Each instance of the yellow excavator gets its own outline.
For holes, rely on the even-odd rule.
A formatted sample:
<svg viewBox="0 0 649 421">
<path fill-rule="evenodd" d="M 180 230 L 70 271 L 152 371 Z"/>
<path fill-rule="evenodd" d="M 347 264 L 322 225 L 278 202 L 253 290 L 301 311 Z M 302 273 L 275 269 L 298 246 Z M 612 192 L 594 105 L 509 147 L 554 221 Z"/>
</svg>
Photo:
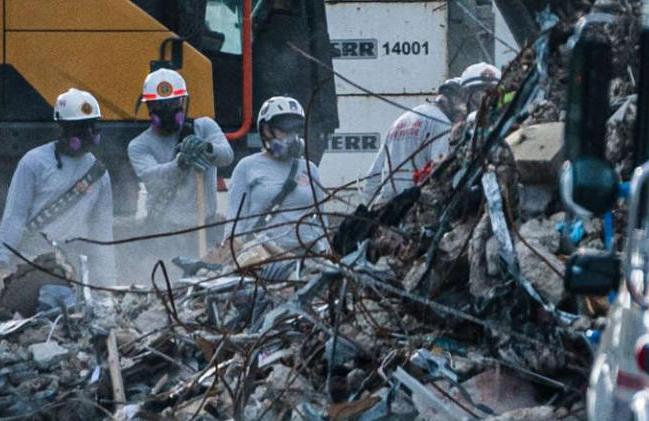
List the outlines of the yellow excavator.
<svg viewBox="0 0 649 421">
<path fill-rule="evenodd" d="M 196 117 L 208 115 L 216 119 L 227 134 L 238 159 L 259 148 L 259 140 L 254 131 L 254 118 L 262 102 L 271 95 L 288 94 L 311 106 L 312 113 L 309 125 L 311 158 L 317 162 L 325 148 L 326 137 L 338 126 L 333 78 L 325 69 L 306 59 L 289 45 L 293 45 L 326 63 L 332 64 L 323 0 L 0 0 L 0 169 L 0 197 L 4 198 L 12 173 L 19 158 L 28 150 L 57 136 L 57 127 L 52 122 L 52 105 L 58 94 L 72 87 L 90 91 L 99 99 L 103 116 L 101 125 L 103 141 L 97 154 L 112 174 L 116 214 L 131 214 L 135 210 L 138 186 L 126 155 L 126 144 L 146 127 L 148 117 L 144 108 L 136 115 L 136 106 L 144 77 L 153 69 L 166 67 L 178 70 L 187 80 L 190 97 L 189 116 Z"/>
</svg>

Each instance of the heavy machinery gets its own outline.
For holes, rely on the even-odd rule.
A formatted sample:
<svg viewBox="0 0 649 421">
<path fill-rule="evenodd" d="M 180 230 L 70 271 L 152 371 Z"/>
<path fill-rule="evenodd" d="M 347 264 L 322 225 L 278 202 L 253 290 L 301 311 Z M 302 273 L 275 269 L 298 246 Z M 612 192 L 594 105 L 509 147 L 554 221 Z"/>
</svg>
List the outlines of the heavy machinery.
<svg viewBox="0 0 649 421">
<path fill-rule="evenodd" d="M 112 174 L 116 214 L 130 214 L 135 210 L 138 186 L 126 154 L 127 143 L 147 126 L 148 115 L 143 107 L 136 115 L 136 105 L 144 78 L 150 70 L 160 67 L 176 68 L 186 78 L 190 92 L 189 116 L 213 116 L 226 132 L 239 158 L 259 148 L 258 138 L 254 132 L 253 120 L 262 102 L 269 96 L 283 94 L 294 96 L 309 108 L 311 115 L 309 127 L 310 158 L 318 162 L 325 148 L 327 137 L 338 125 L 333 78 L 327 71 L 304 58 L 290 44 L 326 63 L 332 64 L 323 0 L 0 0 L 0 58 L 0 135 L 1 145 L 0 196 L 4 197 L 17 162 L 27 150 L 57 137 L 57 127 L 52 122 L 52 105 L 57 95 L 71 87 L 91 91 L 100 101 L 104 118 L 101 125 L 103 141 L 97 153 Z"/>
</svg>

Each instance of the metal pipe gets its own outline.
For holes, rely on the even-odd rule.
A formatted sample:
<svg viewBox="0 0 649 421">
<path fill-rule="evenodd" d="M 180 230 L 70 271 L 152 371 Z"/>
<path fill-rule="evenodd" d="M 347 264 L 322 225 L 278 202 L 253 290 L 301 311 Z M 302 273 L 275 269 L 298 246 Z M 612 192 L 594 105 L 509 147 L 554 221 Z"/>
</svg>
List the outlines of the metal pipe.
<svg viewBox="0 0 649 421">
<path fill-rule="evenodd" d="M 642 239 L 646 240 L 645 225 L 638 230 L 638 224 L 643 222 L 638 213 L 643 210 L 645 216 L 647 214 L 646 209 L 640 209 L 643 203 L 642 196 L 643 187 L 649 178 L 649 161 L 636 169 L 631 182 L 628 224 L 627 231 L 627 241 L 624 264 L 625 281 L 630 294 L 633 300 L 638 304 L 647 308 L 647 300 L 644 294 L 646 282 L 645 268 L 647 257 L 643 255 L 642 245 Z M 642 282 L 642 295 L 636 288 L 638 282 Z M 642 276 L 642 279 L 637 279 L 638 276 Z"/>
<path fill-rule="evenodd" d="M 242 121 L 240 128 L 233 132 L 226 133 L 226 137 L 229 141 L 238 140 L 244 137 L 249 131 L 253 121 L 253 80 L 252 76 L 253 72 L 252 49 L 252 23 L 251 18 L 252 4 L 252 0 L 243 0 L 243 14 L 242 37 L 242 108 L 243 112 Z"/>
</svg>

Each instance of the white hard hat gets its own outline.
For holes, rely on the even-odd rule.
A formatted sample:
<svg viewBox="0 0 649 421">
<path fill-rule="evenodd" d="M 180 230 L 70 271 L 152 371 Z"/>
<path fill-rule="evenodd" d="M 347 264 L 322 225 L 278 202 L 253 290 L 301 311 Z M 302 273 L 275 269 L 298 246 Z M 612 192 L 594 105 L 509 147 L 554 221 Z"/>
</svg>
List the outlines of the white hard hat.
<svg viewBox="0 0 649 421">
<path fill-rule="evenodd" d="M 162 68 L 148 74 L 144 82 L 141 101 L 145 102 L 170 99 L 174 98 L 187 96 L 188 94 L 186 83 L 183 77 L 177 72 L 170 69 Z"/>
<path fill-rule="evenodd" d="M 74 121 L 92 119 L 97 119 L 101 117 L 100 108 L 98 102 L 93 95 L 88 92 L 72 88 L 58 96 L 54 108 L 54 115 L 53 117 L 55 121 Z"/>
<path fill-rule="evenodd" d="M 463 72 L 461 76 L 461 82 L 462 88 L 466 88 L 484 86 L 495 86 L 500 80 L 502 75 L 500 70 L 494 66 L 484 62 L 469 65 Z"/>
<path fill-rule="evenodd" d="M 257 121 L 257 128 L 260 129 L 262 122 L 269 122 L 275 117 L 283 115 L 290 115 L 299 116 L 305 119 L 305 113 L 299 102 L 294 98 L 282 96 L 275 96 L 277 97 L 272 97 L 265 101 L 260 110 Z"/>
</svg>

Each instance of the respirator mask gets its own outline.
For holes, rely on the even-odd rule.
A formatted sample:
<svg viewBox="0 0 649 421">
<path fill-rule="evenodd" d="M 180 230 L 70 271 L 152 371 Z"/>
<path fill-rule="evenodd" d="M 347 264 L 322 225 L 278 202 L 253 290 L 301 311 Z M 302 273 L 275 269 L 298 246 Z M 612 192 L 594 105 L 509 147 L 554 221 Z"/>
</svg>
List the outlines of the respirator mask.
<svg viewBox="0 0 649 421">
<path fill-rule="evenodd" d="M 285 137 L 279 138 L 275 138 L 270 141 L 270 153 L 276 158 L 283 160 L 294 158 L 298 158 L 302 156 L 304 152 L 304 140 L 296 134 L 290 134 Z"/>
<path fill-rule="evenodd" d="M 289 115 L 281 115 L 274 118 L 270 123 L 271 131 L 274 136 L 269 142 L 268 147 L 269 152 L 277 159 L 284 160 L 303 157 L 305 146 L 304 140 L 302 136 L 304 132 L 304 120 L 301 116 Z"/>
<path fill-rule="evenodd" d="M 174 98 L 172 99 L 154 101 L 147 103 L 152 126 L 161 132 L 170 134 L 176 132 L 181 129 L 185 121 L 184 103 L 183 98 Z"/>
<path fill-rule="evenodd" d="M 95 120 L 83 120 L 81 121 L 68 121 L 62 124 L 63 132 L 63 141 L 60 149 L 61 153 L 70 156 L 80 156 L 88 152 L 94 147 L 99 145 L 101 141 L 101 135 L 100 130 L 96 127 Z"/>
</svg>

